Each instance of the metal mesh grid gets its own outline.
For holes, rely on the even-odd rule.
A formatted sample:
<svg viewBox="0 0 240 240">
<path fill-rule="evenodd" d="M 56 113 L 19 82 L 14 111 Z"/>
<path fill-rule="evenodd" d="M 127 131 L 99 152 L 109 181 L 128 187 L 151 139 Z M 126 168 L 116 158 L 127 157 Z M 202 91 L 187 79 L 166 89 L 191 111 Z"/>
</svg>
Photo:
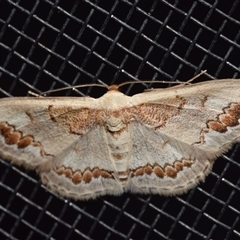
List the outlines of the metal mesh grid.
<svg viewBox="0 0 240 240">
<path fill-rule="evenodd" d="M 201 80 L 213 78 L 238 78 L 240 58 L 240 30 L 240 5 L 238 0 L 219 1 L 213 0 L 181 1 L 177 0 L 135 1 L 116 0 L 107 2 L 102 0 L 90 1 L 61 1 L 57 0 L 35 1 L 0 1 L 0 47 L 1 51 L 0 76 L 0 97 L 13 96 L 25 96 L 29 90 L 40 92 L 61 87 L 85 83 L 93 83 L 97 82 L 109 84 L 118 83 L 133 79 L 142 79 L 187 80 L 202 69 L 207 69 L 208 73 L 200 77 Z M 0 159 L 0 239 L 195 239 L 238 239 L 240 235 L 239 217 L 240 211 L 239 203 L 240 167 L 239 162 L 240 152 L 239 145 L 235 145 L 230 151 L 216 161 L 212 172 L 203 184 L 179 197 L 167 197 L 126 194 L 119 197 L 105 196 L 93 201 L 83 202 L 68 201 L 49 193 L 41 183 L 35 173 L 12 165 Z M 104 93 L 98 87 L 60 93 L 64 95 L 90 95 L 96 98 Z M 125 90 L 127 94 L 133 94 L 145 88 L 133 85 Z"/>
</svg>

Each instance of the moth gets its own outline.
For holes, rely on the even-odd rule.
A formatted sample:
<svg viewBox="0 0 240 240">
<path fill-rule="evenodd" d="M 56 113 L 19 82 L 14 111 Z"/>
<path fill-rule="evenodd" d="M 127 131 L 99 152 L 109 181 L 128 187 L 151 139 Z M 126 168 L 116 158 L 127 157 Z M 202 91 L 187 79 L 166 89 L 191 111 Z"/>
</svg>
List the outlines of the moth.
<svg viewBox="0 0 240 240">
<path fill-rule="evenodd" d="M 128 191 L 136 193 L 171 195 L 181 194 L 194 187 L 208 175 L 216 158 L 228 150 L 235 143 L 240 141 L 240 80 L 215 80 L 189 85 L 181 85 L 164 89 L 154 89 L 129 97 L 119 91 L 117 86 L 110 87 L 108 92 L 98 99 L 87 97 L 46 97 L 42 98 L 24 97 L 6 98 L 0 99 L 0 157 L 10 161 L 15 164 L 24 166 L 28 169 L 35 169 L 40 176 L 43 183 L 48 186 L 50 190 L 64 197 L 80 200 L 86 200 L 107 194 L 118 195 Z"/>
</svg>

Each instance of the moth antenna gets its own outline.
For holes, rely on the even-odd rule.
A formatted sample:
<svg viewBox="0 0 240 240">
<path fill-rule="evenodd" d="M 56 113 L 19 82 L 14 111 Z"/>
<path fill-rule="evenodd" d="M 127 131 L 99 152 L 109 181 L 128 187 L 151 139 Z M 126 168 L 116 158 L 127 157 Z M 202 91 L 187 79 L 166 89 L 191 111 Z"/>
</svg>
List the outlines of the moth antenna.
<svg viewBox="0 0 240 240">
<path fill-rule="evenodd" d="M 116 84 L 110 86 L 99 84 L 84 84 L 80 85 L 72 86 L 61 88 L 51 90 L 43 92 L 39 94 L 35 93 L 31 91 L 28 91 L 29 94 L 34 96 L 37 97 L 41 97 L 42 95 L 54 92 L 56 92 L 71 89 L 75 89 L 85 87 L 94 87 L 92 86 L 102 87 L 108 89 L 108 91 L 114 90 L 118 90 L 121 87 L 125 85 L 133 84 L 152 83 L 164 83 L 175 84 L 179 84 L 179 86 L 184 85 L 188 85 L 197 78 L 207 72 L 207 70 L 205 70 L 203 71 L 187 81 L 188 82 L 182 82 L 180 81 L 176 82 L 160 80 L 154 81 L 156 80 L 150 80 L 138 81 L 140 80 L 134 81 L 130 81 L 122 83 L 118 85 L 114 85 Z"/>
<path fill-rule="evenodd" d="M 118 88 L 119 88 L 125 85 L 131 84 L 135 84 L 150 83 L 162 83 L 177 84 L 186 84 L 186 82 L 180 82 L 182 81 L 175 82 L 171 81 L 159 80 L 154 81 L 156 80 L 145 80 L 141 81 L 137 80 L 139 81 L 130 81 L 122 83 L 118 85 L 117 84 Z"/>
<path fill-rule="evenodd" d="M 28 91 L 28 94 L 36 97 L 43 97 L 41 95 L 31 91 Z"/>
<path fill-rule="evenodd" d="M 99 84 L 83 84 L 81 85 L 72 86 L 61 88 L 55 89 L 43 92 L 40 94 L 39 95 L 39 96 L 43 96 L 42 95 L 54 92 L 55 92 L 71 89 L 75 89 L 85 87 L 94 87 L 92 86 L 102 87 L 107 89 L 110 87 L 105 85 Z"/>
<path fill-rule="evenodd" d="M 174 87 L 174 88 L 181 87 L 183 85 L 188 85 L 192 84 L 192 80 L 193 81 L 208 71 L 206 70 L 201 71 L 199 74 L 198 74 L 187 81 L 182 83 L 182 84 L 175 86 Z"/>
<path fill-rule="evenodd" d="M 202 75 L 208 71 L 206 70 L 201 71 L 199 74 L 198 74 L 186 82 L 179 81 L 175 82 L 170 81 L 158 80 L 154 81 L 156 80 L 148 80 L 138 81 L 140 80 L 134 81 L 130 81 L 122 83 L 118 85 L 117 84 L 118 88 L 119 88 L 125 85 L 132 84 L 150 83 L 164 83 L 175 84 L 179 84 L 180 87 L 183 83 L 183 85 L 187 85 L 191 84 L 191 82 Z M 113 86 L 115 86 L 114 84 Z"/>
<path fill-rule="evenodd" d="M 186 83 L 190 83 L 202 75 L 208 71 L 206 70 L 201 71 L 199 74 L 198 74 L 192 78 L 187 81 Z"/>
</svg>

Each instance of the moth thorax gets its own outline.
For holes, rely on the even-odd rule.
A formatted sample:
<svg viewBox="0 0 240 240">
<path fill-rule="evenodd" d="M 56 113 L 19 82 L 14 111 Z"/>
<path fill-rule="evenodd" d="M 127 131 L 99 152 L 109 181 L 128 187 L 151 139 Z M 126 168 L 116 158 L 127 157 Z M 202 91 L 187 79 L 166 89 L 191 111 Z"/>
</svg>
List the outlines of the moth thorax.
<svg viewBox="0 0 240 240">
<path fill-rule="evenodd" d="M 122 122 L 121 118 L 113 117 L 115 116 L 109 116 L 111 117 L 107 118 L 106 123 L 107 130 L 110 132 L 118 132 L 125 128 L 126 125 Z"/>
</svg>

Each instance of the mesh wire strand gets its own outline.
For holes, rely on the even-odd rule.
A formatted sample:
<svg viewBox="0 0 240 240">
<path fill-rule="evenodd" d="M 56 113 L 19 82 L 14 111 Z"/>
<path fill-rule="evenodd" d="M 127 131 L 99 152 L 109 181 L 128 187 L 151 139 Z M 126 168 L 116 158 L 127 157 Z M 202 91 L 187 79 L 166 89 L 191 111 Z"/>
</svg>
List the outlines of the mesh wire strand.
<svg viewBox="0 0 240 240">
<path fill-rule="evenodd" d="M 90 83 L 114 84 L 130 80 L 141 79 L 187 80 L 205 68 L 209 72 L 196 81 L 215 78 L 237 78 L 239 71 L 240 4 L 238 0 L 220 1 L 180 1 L 176 0 L 162 1 L 107 1 L 26 1 L 22 1 L 0 1 L 0 46 L 1 52 L 0 75 L 0 97 L 15 96 L 27 96 L 29 89 L 37 93 L 52 89 L 79 84 Z M 236 239 L 240 238 L 239 216 L 240 210 L 238 202 L 240 196 L 239 185 L 239 162 L 240 152 L 239 145 L 235 145 L 230 151 L 216 160 L 212 173 L 198 187 L 179 197 L 164 197 L 158 196 L 125 194 L 119 197 L 105 196 L 93 201 L 82 202 L 68 201 L 48 192 L 35 173 L 12 165 L 0 158 L 0 239 L 195 239 Z M 83 89 L 64 91 L 61 95 L 81 96 L 88 95 L 99 98 L 105 91 L 101 89 L 92 87 Z M 122 90 L 130 95 L 145 89 L 146 85 L 141 86 L 131 85 Z"/>
</svg>

